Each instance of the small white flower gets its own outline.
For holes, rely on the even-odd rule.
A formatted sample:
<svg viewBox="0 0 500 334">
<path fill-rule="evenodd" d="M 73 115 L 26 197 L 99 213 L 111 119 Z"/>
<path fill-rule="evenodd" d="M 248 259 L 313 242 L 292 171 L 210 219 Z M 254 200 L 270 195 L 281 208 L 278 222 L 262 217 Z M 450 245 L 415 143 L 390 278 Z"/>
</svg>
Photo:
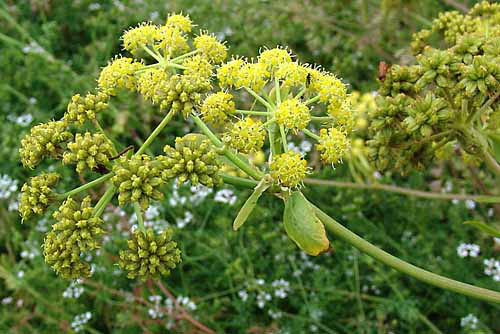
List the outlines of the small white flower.
<svg viewBox="0 0 500 334">
<path fill-rule="evenodd" d="M 17 273 L 17 277 L 21 279 L 23 278 L 25 274 L 24 271 L 20 271 Z"/>
<path fill-rule="evenodd" d="M 24 127 L 29 125 L 33 120 L 33 118 L 31 114 L 25 114 L 16 118 L 15 123 L 20 126 Z"/>
<path fill-rule="evenodd" d="M 78 315 L 75 316 L 71 324 L 71 326 L 75 332 L 78 332 L 83 330 L 84 329 L 84 325 L 90 320 L 92 316 L 91 312 L 85 312 L 85 313 Z"/>
<path fill-rule="evenodd" d="M 475 209 L 476 205 L 474 201 L 469 199 L 470 200 L 465 200 L 465 205 L 468 209 L 472 210 Z"/>
<path fill-rule="evenodd" d="M 243 301 L 245 302 L 248 298 L 248 292 L 245 290 L 240 290 L 238 293 L 238 295 L 242 300 Z"/>
<path fill-rule="evenodd" d="M 477 257 L 479 254 L 480 250 L 480 246 L 475 244 L 471 244 L 461 243 L 457 248 L 457 255 L 463 258 L 466 257 Z"/>
<path fill-rule="evenodd" d="M 154 21 L 159 18 L 159 12 L 157 11 L 153 11 L 155 12 L 150 13 L 149 17 L 151 21 Z"/>
<path fill-rule="evenodd" d="M 276 280 L 271 283 L 271 286 L 277 290 L 274 291 L 274 295 L 279 298 L 283 299 L 287 297 L 288 293 L 289 290 L 290 292 L 290 286 L 289 282 L 283 279 L 278 279 L 280 280 Z"/>
<path fill-rule="evenodd" d="M 217 202 L 225 203 L 231 205 L 232 205 L 236 202 L 237 198 L 237 197 L 232 190 L 227 189 L 223 189 L 218 191 L 215 195 L 214 200 Z"/>
<path fill-rule="evenodd" d="M 490 259 L 484 259 L 483 263 L 485 266 L 484 273 L 489 276 L 492 276 L 493 280 L 496 281 L 500 281 L 500 261 L 499 261 L 492 258 Z"/>
<path fill-rule="evenodd" d="M 2 299 L 1 303 L 4 305 L 6 305 L 12 303 L 13 299 L 13 297 L 9 296 L 10 297 L 6 297 Z"/>
<path fill-rule="evenodd" d="M 276 319 L 278 319 L 282 317 L 282 315 L 283 315 L 281 311 L 277 310 L 275 311 L 270 309 L 268 310 L 268 314 L 271 318 Z"/>
<path fill-rule="evenodd" d="M 460 325 L 461 323 L 461 327 L 473 330 L 477 329 L 478 319 L 475 315 L 471 314 L 468 314 L 468 315 L 462 318 L 461 317 Z"/>
<path fill-rule="evenodd" d="M 0 178 L 0 199 L 5 199 L 9 198 L 12 194 L 16 192 L 18 188 L 18 181 L 14 179 L 7 175 L 1 175 Z"/>
<path fill-rule="evenodd" d="M 192 301 L 187 297 L 180 295 L 177 298 L 177 302 L 183 307 L 184 307 L 189 310 L 192 311 L 196 310 L 197 307 L 193 301 Z"/>
<path fill-rule="evenodd" d="M 91 3 L 88 8 L 89 8 L 89 10 L 93 11 L 97 10 L 101 8 L 101 5 L 98 3 Z"/>
</svg>

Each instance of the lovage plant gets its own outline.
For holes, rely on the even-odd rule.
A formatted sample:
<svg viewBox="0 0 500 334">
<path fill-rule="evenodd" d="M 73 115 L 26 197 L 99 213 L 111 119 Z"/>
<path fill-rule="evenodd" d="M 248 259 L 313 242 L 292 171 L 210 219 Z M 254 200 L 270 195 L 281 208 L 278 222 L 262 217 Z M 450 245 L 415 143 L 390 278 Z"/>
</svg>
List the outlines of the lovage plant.
<svg viewBox="0 0 500 334">
<path fill-rule="evenodd" d="M 263 49 L 257 59 L 233 58 L 227 61 L 227 47 L 213 36 L 202 31 L 191 39 L 192 24 L 188 16 L 170 15 L 163 26 L 145 23 L 126 31 L 122 37 L 124 48 L 132 57 L 118 56 L 102 69 L 96 92 L 73 96 L 62 119 L 35 126 L 23 140 L 20 153 L 24 166 L 35 169 L 44 158 L 59 159 L 66 165 L 74 166 L 77 173 L 101 173 L 100 177 L 66 193 L 58 193 L 54 189 L 61 176 L 55 173 L 43 173 L 34 177 L 23 187 L 20 211 L 24 220 L 41 213 L 54 204 L 62 202 L 53 215 L 55 222 L 44 240 L 43 250 L 46 261 L 60 275 L 71 279 L 90 276 L 90 265 L 84 261 L 83 254 L 99 247 L 101 236 L 105 233 L 102 212 L 116 196 L 119 206 L 132 205 L 137 216 L 138 227 L 128 242 L 128 249 L 121 251 L 118 264 L 128 272 L 128 277 L 146 279 L 168 274 L 182 259 L 169 228 L 159 234 L 145 229 L 143 216 L 151 201 L 160 201 L 164 198 L 163 186 L 173 180 L 212 187 L 226 183 L 254 189 L 234 221 L 234 230 L 240 229 L 264 192 L 285 201 L 283 222 L 287 235 L 307 254 L 316 256 L 330 249 L 326 229 L 373 257 L 401 271 L 431 284 L 490 301 L 500 302 L 500 294 L 451 280 L 415 267 L 384 252 L 348 230 L 307 200 L 301 191 L 310 169 L 304 157 L 288 150 L 288 140 L 293 136 L 309 136 L 316 141 L 316 149 L 326 169 L 338 164 L 350 150 L 349 134 L 354 128 L 347 88 L 336 76 L 312 65 L 300 63 L 287 48 Z M 119 146 L 104 131 L 99 122 L 99 114 L 106 112 L 110 100 L 124 91 L 136 93 L 156 106 L 165 116 L 139 148 Z M 162 152 L 147 153 L 151 144 L 174 118 L 193 122 L 201 131 L 176 138 L 174 146 L 165 145 Z M 80 195 L 95 186 L 105 187 L 104 193 L 94 206 L 91 197 Z M 265 151 L 267 163 L 255 167 L 247 154 Z M 222 165 L 227 163 L 241 171 L 244 177 L 227 175 L 222 172 Z M 239 107 L 242 97 L 253 100 L 252 108 Z"/>
</svg>

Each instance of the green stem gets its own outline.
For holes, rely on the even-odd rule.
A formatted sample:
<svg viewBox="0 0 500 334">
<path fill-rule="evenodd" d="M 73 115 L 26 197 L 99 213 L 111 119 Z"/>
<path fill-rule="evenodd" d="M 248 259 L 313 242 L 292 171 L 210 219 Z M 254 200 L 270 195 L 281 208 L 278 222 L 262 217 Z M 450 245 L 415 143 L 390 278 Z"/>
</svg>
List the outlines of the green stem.
<svg viewBox="0 0 500 334">
<path fill-rule="evenodd" d="M 308 105 L 313 103 L 319 100 L 320 98 L 319 94 L 318 96 L 315 97 L 308 100 L 303 103 L 306 105 Z"/>
<path fill-rule="evenodd" d="M 275 78 L 275 88 L 276 98 L 276 102 L 278 106 L 281 104 L 281 94 L 279 80 L 278 78 Z"/>
<path fill-rule="evenodd" d="M 242 160 L 234 153 L 228 149 L 224 149 L 223 154 L 235 165 L 246 173 L 251 177 L 256 180 L 260 180 L 263 176 L 263 174 Z M 202 132 L 206 135 L 215 146 L 219 148 L 223 148 L 224 146 L 223 142 L 214 134 L 198 116 L 192 114 L 191 116 L 194 121 L 198 126 Z"/>
<path fill-rule="evenodd" d="M 137 217 L 138 225 L 140 231 L 144 233 L 146 233 L 143 216 L 140 206 L 138 202 L 134 202 L 133 207 L 134 205 L 134 210 Z"/>
<path fill-rule="evenodd" d="M 500 303 L 500 294 L 499 292 L 478 287 L 450 279 L 433 273 L 420 268 L 393 256 L 360 237 L 343 226 L 318 208 L 314 206 L 318 218 L 323 222 L 327 230 L 375 259 L 397 270 L 425 283 L 439 287 L 443 289 L 451 291 L 471 297 L 493 303 Z"/>
<path fill-rule="evenodd" d="M 156 68 L 160 67 L 161 64 L 160 63 L 156 63 L 156 64 L 147 65 L 141 68 L 134 73 L 140 73 L 152 68 Z"/>
<path fill-rule="evenodd" d="M 264 123 L 263 123 L 261 127 L 267 127 L 269 125 L 273 124 L 276 120 L 275 118 L 271 118 L 269 119 Z"/>
<path fill-rule="evenodd" d="M 286 153 L 288 152 L 288 147 L 286 135 L 285 130 L 283 125 L 279 125 L 280 135 L 281 133 L 281 139 L 283 147 L 283 152 Z"/>
<path fill-rule="evenodd" d="M 101 216 L 105 209 L 108 203 L 110 202 L 114 195 L 116 191 L 116 187 L 114 186 L 110 186 L 106 191 L 96 205 L 94 209 L 94 212 L 93 217 L 99 218 Z"/>
<path fill-rule="evenodd" d="M 173 63 L 169 62 L 168 62 L 166 66 L 169 67 L 171 67 L 184 70 L 188 69 L 188 67 Z"/>
<path fill-rule="evenodd" d="M 91 188 L 108 180 L 115 175 L 112 171 L 109 173 L 104 175 L 92 181 L 72 190 L 62 194 L 57 194 L 56 196 L 56 200 L 63 200 L 70 196 L 72 196 Z"/>
<path fill-rule="evenodd" d="M 251 89 L 246 87 L 243 88 L 257 100 L 263 104 L 267 109 L 271 110 L 273 109 L 271 105 L 264 99 L 259 95 Z"/>
<path fill-rule="evenodd" d="M 305 128 L 302 131 L 303 133 L 312 138 L 318 141 L 320 140 L 320 137 L 309 130 Z"/>
<path fill-rule="evenodd" d="M 488 150 L 483 149 L 483 155 L 484 161 L 487 167 L 494 173 L 498 176 L 500 176 L 500 166 L 493 156 L 487 151 Z"/>
<path fill-rule="evenodd" d="M 328 116 L 312 116 L 311 119 L 311 121 L 322 122 L 332 121 L 333 119 L 332 117 Z"/>
<path fill-rule="evenodd" d="M 298 99 L 300 98 L 304 95 L 307 90 L 307 88 L 305 87 L 294 97 Z"/>
<path fill-rule="evenodd" d="M 156 60 L 160 63 L 162 63 L 163 59 L 163 57 L 162 57 L 155 52 L 148 48 L 147 46 L 143 45 L 142 48 L 150 55 Z"/>
<path fill-rule="evenodd" d="M 396 186 L 376 183 L 372 184 L 357 183 L 340 181 L 327 180 L 323 180 L 310 178 L 306 178 L 303 183 L 308 184 L 326 186 L 330 186 L 342 188 L 364 189 L 385 191 L 397 193 L 404 195 L 431 199 L 450 200 L 456 199 L 459 200 L 471 200 L 480 202 L 491 198 L 491 196 L 460 194 L 451 194 L 432 192 L 417 190 Z"/>
<path fill-rule="evenodd" d="M 263 116 L 267 116 L 271 114 L 270 112 L 258 111 L 256 111 L 242 110 L 237 109 L 235 110 L 237 113 L 250 115 Z"/>
<path fill-rule="evenodd" d="M 175 113 L 172 109 L 164 118 L 162 121 L 155 129 L 146 140 L 142 146 L 139 149 L 135 155 L 139 155 L 143 153 L 158 135 L 163 129 L 170 121 L 173 117 Z"/>
<path fill-rule="evenodd" d="M 192 51 L 182 55 L 175 58 L 171 59 L 170 60 L 171 63 L 177 63 L 179 61 L 196 54 L 197 53 L 201 51 L 197 49 L 197 50 Z"/>
</svg>

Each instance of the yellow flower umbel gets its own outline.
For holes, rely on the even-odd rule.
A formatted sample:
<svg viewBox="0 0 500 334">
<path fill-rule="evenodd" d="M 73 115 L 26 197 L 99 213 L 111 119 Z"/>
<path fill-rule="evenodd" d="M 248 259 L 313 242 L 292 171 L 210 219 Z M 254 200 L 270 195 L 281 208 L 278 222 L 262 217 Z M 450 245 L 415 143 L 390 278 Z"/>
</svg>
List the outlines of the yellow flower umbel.
<svg viewBox="0 0 500 334">
<path fill-rule="evenodd" d="M 306 176 L 308 171 L 307 164 L 306 160 L 301 157 L 300 154 L 296 153 L 290 151 L 273 158 L 273 160 L 270 166 L 271 176 L 277 181 L 279 185 L 289 188 L 296 188 L 300 186 L 303 180 Z"/>
<path fill-rule="evenodd" d="M 84 124 L 88 120 L 94 120 L 96 117 L 96 113 L 100 112 L 104 110 L 108 107 L 109 95 L 102 92 L 100 92 L 95 95 L 88 92 L 84 98 L 78 94 L 77 94 L 72 97 L 71 101 L 68 106 L 65 114 L 63 120 L 66 126 L 69 126 L 71 124 L 80 125 Z"/>
<path fill-rule="evenodd" d="M 245 63 L 244 59 L 234 59 L 223 65 L 217 70 L 217 78 L 219 81 L 219 85 L 223 88 L 228 88 L 226 89 L 235 88 L 237 85 L 239 76 L 239 72 Z"/>
<path fill-rule="evenodd" d="M 260 92 L 266 83 L 270 75 L 270 74 L 266 68 L 266 65 L 261 63 L 246 63 L 238 70 L 238 78 L 236 82 L 236 87 L 246 87 L 251 89 L 256 92 Z"/>
<path fill-rule="evenodd" d="M 88 277 L 90 276 L 90 264 L 81 260 L 81 254 L 99 248 L 98 238 L 105 232 L 102 228 L 103 223 L 102 219 L 92 216 L 93 210 L 91 206 L 91 198 L 89 196 L 84 199 L 80 205 L 72 198 L 68 198 L 53 215 L 58 222 L 52 225 L 52 229 L 47 235 L 44 241 L 43 250 L 45 260 L 58 274 L 67 279 L 74 279 Z"/>
<path fill-rule="evenodd" d="M 222 63 L 227 57 L 227 50 L 226 46 L 218 41 L 215 36 L 210 35 L 206 34 L 202 34 L 194 39 L 194 47 L 204 56 L 210 61 L 216 64 Z"/>
<path fill-rule="evenodd" d="M 208 96 L 204 101 L 200 111 L 202 119 L 206 122 L 214 126 L 222 126 L 227 119 L 227 115 L 232 115 L 235 111 L 235 105 L 232 95 L 224 92 L 218 92 Z"/>
<path fill-rule="evenodd" d="M 308 107 L 297 98 L 288 99 L 283 102 L 277 106 L 275 113 L 276 120 L 278 124 L 283 125 L 284 127 L 293 131 L 296 133 L 299 131 L 304 129 L 308 124 L 311 118 L 310 111 Z"/>
<path fill-rule="evenodd" d="M 192 26 L 192 22 L 189 17 L 190 16 L 185 16 L 181 14 L 169 14 L 167 19 L 166 21 L 166 25 L 167 27 L 176 28 L 183 32 L 187 33 L 191 32 Z"/>
<path fill-rule="evenodd" d="M 259 63 L 264 64 L 267 70 L 272 74 L 274 74 L 278 68 L 284 64 L 291 62 L 292 60 L 290 53 L 286 49 L 278 48 L 268 49 L 262 52 L 259 57 Z"/>
<path fill-rule="evenodd" d="M 22 165 L 33 169 L 47 156 L 57 159 L 62 144 L 73 137 L 71 133 L 67 131 L 65 122 L 61 121 L 52 121 L 47 123 L 38 125 L 32 128 L 29 134 L 26 135 L 21 141 L 21 147 L 19 151 L 21 158 Z"/>
<path fill-rule="evenodd" d="M 252 118 L 248 117 L 246 119 L 240 120 L 232 125 L 229 131 L 225 133 L 224 141 L 228 143 L 230 147 L 235 149 L 242 153 L 249 153 L 259 151 L 263 146 L 266 134 L 261 121 L 254 121 Z"/>
<path fill-rule="evenodd" d="M 143 64 L 130 58 L 122 57 L 117 57 L 105 67 L 102 70 L 98 80 L 98 85 L 100 89 L 110 95 L 116 95 L 117 91 L 116 90 L 120 88 L 132 91 L 136 91 L 137 79 L 135 73 L 141 68 L 143 67 Z"/>
<path fill-rule="evenodd" d="M 127 277 L 131 279 L 138 277 L 143 281 L 149 278 L 157 279 L 160 275 L 164 276 L 168 276 L 171 270 L 175 268 L 177 264 L 181 261 L 181 252 L 177 247 L 176 241 L 171 241 L 172 229 L 167 229 L 158 236 L 151 229 L 144 233 L 138 229 L 134 233 L 131 240 L 128 241 L 128 249 L 124 251 L 120 251 L 120 255 L 119 266 L 123 269 L 128 271 Z"/>
<path fill-rule="evenodd" d="M 159 28 L 151 23 L 143 23 L 136 27 L 131 29 L 125 32 L 122 37 L 124 49 L 128 51 L 136 57 L 141 55 L 145 53 L 143 46 L 151 46 L 155 43 L 159 33 Z"/>
<path fill-rule="evenodd" d="M 341 162 L 343 156 L 347 153 L 350 148 L 350 144 L 349 140 L 344 132 L 336 128 L 332 128 L 328 129 L 320 129 L 320 138 L 319 142 L 316 146 L 317 150 L 321 153 L 321 158 L 325 163 L 334 164 Z"/>
<path fill-rule="evenodd" d="M 52 188 L 57 184 L 60 179 L 60 175 L 56 173 L 42 173 L 42 174 L 31 178 L 28 183 L 24 184 L 21 189 L 21 197 L 19 207 L 19 211 L 23 221 L 29 218 L 33 214 L 42 214 L 45 210 L 52 202 L 54 199 L 54 194 Z"/>
<path fill-rule="evenodd" d="M 84 135 L 80 134 L 76 134 L 75 141 L 68 144 L 69 151 L 65 152 L 63 156 L 63 162 L 66 164 L 76 164 L 76 171 L 80 174 L 84 172 L 87 168 L 91 170 L 99 166 L 103 166 L 107 165 L 112 154 L 113 149 L 111 145 L 102 133 L 92 134 L 87 131 Z"/>
</svg>

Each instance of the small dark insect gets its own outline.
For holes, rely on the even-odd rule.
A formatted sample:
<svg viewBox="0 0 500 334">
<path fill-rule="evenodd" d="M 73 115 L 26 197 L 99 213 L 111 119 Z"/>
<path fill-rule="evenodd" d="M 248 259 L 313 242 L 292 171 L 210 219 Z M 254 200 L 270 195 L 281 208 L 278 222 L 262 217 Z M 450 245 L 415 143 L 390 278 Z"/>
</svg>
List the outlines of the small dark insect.
<svg viewBox="0 0 500 334">
<path fill-rule="evenodd" d="M 94 169 L 95 172 L 96 170 L 96 172 L 101 174 L 105 174 L 109 173 L 109 170 L 103 165 L 98 164 Z"/>
<path fill-rule="evenodd" d="M 381 61 L 378 66 L 378 70 L 377 79 L 378 77 L 379 81 L 384 82 L 385 79 L 388 71 L 390 67 L 390 65 L 389 65 L 383 61 Z"/>
<path fill-rule="evenodd" d="M 306 86 L 309 86 L 311 83 L 312 78 L 311 73 L 308 73 L 306 79 Z"/>
</svg>

